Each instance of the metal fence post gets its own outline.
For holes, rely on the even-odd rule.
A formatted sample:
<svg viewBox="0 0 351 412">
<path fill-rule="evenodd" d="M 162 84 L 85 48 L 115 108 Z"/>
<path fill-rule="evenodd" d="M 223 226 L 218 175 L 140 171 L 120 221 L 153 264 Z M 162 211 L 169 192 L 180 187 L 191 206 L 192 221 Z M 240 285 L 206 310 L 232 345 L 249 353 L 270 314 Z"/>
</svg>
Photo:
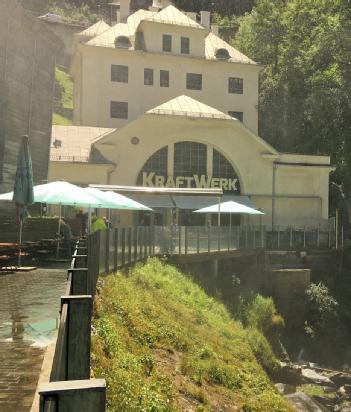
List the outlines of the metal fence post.
<svg viewBox="0 0 351 412">
<path fill-rule="evenodd" d="M 144 252 L 144 257 L 146 260 L 147 256 L 147 237 L 148 239 L 147 227 L 144 227 L 144 243 L 143 245 L 144 249 L 143 254 Z"/>
<path fill-rule="evenodd" d="M 106 238 L 105 239 L 105 273 L 109 273 L 109 237 L 110 231 L 109 229 L 105 231 Z"/>
<path fill-rule="evenodd" d="M 136 226 L 133 231 L 134 231 L 134 241 L 133 243 L 134 245 L 133 258 L 135 264 L 137 261 L 138 244 L 138 229 Z"/>
<path fill-rule="evenodd" d="M 306 248 L 306 226 L 304 226 L 303 237 L 303 246 L 305 250 Z"/>
<path fill-rule="evenodd" d="M 189 254 L 188 253 L 188 228 L 189 227 L 185 226 L 185 255 Z"/>
<path fill-rule="evenodd" d="M 207 226 L 208 230 L 208 253 L 212 252 L 211 251 L 211 226 L 209 225 Z"/>
<path fill-rule="evenodd" d="M 320 224 L 318 224 L 317 231 L 317 248 L 321 247 L 320 246 Z"/>
<path fill-rule="evenodd" d="M 114 229 L 114 271 L 117 272 L 118 268 L 118 254 L 119 250 L 118 249 L 118 241 L 119 229 Z"/>
<path fill-rule="evenodd" d="M 181 236 L 182 227 L 180 225 L 179 230 L 179 255 L 181 255 L 182 247 L 182 243 L 181 245 L 182 241 Z"/>
<path fill-rule="evenodd" d="M 218 233 L 217 239 L 218 247 L 218 251 L 222 250 L 221 249 L 221 235 L 222 227 L 220 226 L 217 227 Z"/>
<path fill-rule="evenodd" d="M 277 226 L 277 245 L 279 251 L 280 248 L 280 226 Z M 273 239 L 272 243 L 274 244 L 274 231 L 272 234 Z"/>
<path fill-rule="evenodd" d="M 246 223 L 245 230 L 245 248 L 249 247 L 248 246 L 248 228 Z"/>
<path fill-rule="evenodd" d="M 291 225 L 290 230 L 290 249 L 293 249 L 293 229 Z"/>
<path fill-rule="evenodd" d="M 197 227 L 196 236 L 197 236 L 196 240 L 197 254 L 201 253 L 200 252 L 200 229 L 201 228 Z"/>
<path fill-rule="evenodd" d="M 132 259 L 132 228 L 128 228 L 128 266 L 131 267 Z"/>
<path fill-rule="evenodd" d="M 238 226 L 237 227 L 237 249 L 241 248 L 240 247 L 240 241 L 241 233 L 241 229 L 240 225 Z"/>
<path fill-rule="evenodd" d="M 138 229 L 139 233 L 138 237 L 139 247 L 139 260 L 142 260 L 143 256 L 143 228 L 141 227 L 139 228 Z"/>
<path fill-rule="evenodd" d="M 148 255 L 149 257 L 152 256 L 152 228 L 153 227 L 149 226 L 148 231 L 149 247 L 149 251 Z"/>
<path fill-rule="evenodd" d="M 124 266 L 125 264 L 125 258 L 126 240 L 126 232 L 125 228 L 122 228 L 121 233 L 121 252 L 121 265 Z"/>
</svg>

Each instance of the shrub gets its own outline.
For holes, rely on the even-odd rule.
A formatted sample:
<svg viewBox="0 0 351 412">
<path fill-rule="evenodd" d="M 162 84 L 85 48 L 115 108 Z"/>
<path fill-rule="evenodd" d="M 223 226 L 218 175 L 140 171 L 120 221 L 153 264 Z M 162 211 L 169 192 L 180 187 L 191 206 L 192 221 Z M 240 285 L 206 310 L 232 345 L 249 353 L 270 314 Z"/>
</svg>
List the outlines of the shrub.
<svg viewBox="0 0 351 412">
<path fill-rule="evenodd" d="M 269 334 L 272 332 L 279 331 L 284 327 L 284 321 L 282 317 L 277 314 L 276 308 L 272 298 L 271 297 L 267 298 L 257 294 L 249 306 L 246 314 L 248 326 L 257 329 L 267 336 Z"/>
</svg>

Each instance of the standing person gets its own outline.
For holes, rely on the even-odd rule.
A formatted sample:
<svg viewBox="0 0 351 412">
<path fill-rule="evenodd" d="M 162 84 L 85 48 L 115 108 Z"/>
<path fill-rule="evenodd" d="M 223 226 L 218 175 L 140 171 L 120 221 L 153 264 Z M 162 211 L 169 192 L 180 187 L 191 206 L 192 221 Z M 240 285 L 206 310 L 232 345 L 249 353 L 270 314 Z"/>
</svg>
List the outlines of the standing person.
<svg viewBox="0 0 351 412">
<path fill-rule="evenodd" d="M 112 228 L 112 224 L 111 223 L 107 218 L 108 217 L 104 217 L 103 219 L 105 223 L 107 229 L 111 229 Z"/>
<path fill-rule="evenodd" d="M 84 214 L 82 209 L 79 209 L 78 213 L 77 213 L 76 217 L 79 223 L 79 228 L 80 232 L 79 234 L 80 236 L 84 236 L 86 234 L 87 230 L 87 214 Z"/>
<path fill-rule="evenodd" d="M 103 218 L 97 217 L 96 214 L 93 214 L 92 219 L 92 233 L 93 233 L 99 230 L 106 230 L 107 228 L 106 224 Z"/>
<path fill-rule="evenodd" d="M 69 259 L 72 257 L 72 231 L 70 225 L 64 220 L 66 219 L 61 219 L 60 230 L 60 234 L 63 238 L 64 248 L 66 257 Z"/>
<path fill-rule="evenodd" d="M 176 218 L 173 218 L 173 220 L 170 226 L 171 243 L 170 248 L 171 253 L 173 253 L 175 252 L 176 244 L 177 242 L 179 229 Z"/>
</svg>

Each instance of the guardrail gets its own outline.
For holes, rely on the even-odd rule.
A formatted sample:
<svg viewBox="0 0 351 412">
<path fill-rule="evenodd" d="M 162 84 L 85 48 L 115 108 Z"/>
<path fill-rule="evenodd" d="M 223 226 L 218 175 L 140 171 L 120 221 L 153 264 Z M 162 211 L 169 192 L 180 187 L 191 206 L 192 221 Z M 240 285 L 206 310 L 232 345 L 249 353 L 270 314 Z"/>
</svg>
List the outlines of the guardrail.
<svg viewBox="0 0 351 412">
<path fill-rule="evenodd" d="M 60 323 L 50 379 L 50 383 L 40 387 L 40 412 L 74 411 L 95 412 L 105 412 L 105 381 L 100 379 L 90 379 L 90 353 L 92 306 L 99 274 L 115 271 L 124 266 L 129 266 L 150 256 L 165 255 L 179 255 L 204 254 L 243 249 L 268 248 L 288 249 L 327 248 L 337 247 L 338 241 L 334 231 L 306 230 L 297 230 L 292 228 L 267 232 L 264 227 L 186 227 L 171 226 L 167 227 L 135 227 L 113 229 L 96 232 L 77 242 L 68 275 L 65 295 L 61 297 Z"/>
<path fill-rule="evenodd" d="M 105 412 L 105 381 L 100 379 L 90 379 L 90 360 L 91 324 L 93 301 L 99 269 L 96 254 L 100 233 L 91 236 L 89 240 L 80 240 L 76 245 L 70 269 L 68 271 L 67 284 L 65 295 L 61 297 L 60 321 L 53 363 L 50 378 L 50 383 L 42 386 L 39 391 L 40 399 L 40 412 L 76 411 L 93 412 Z"/>
</svg>

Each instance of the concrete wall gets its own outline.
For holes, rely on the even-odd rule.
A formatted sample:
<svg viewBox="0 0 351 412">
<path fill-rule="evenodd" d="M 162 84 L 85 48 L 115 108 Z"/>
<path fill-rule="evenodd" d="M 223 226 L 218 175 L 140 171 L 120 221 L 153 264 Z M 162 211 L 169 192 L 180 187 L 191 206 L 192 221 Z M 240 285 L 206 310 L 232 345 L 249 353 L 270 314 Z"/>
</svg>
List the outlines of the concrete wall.
<svg viewBox="0 0 351 412">
<path fill-rule="evenodd" d="M 142 115 L 146 111 L 180 95 L 184 94 L 216 108 L 226 113 L 230 111 L 240 111 L 244 113 L 244 124 L 254 132 L 258 131 L 258 81 L 259 67 L 252 65 L 245 65 L 166 54 L 153 53 L 80 45 L 76 60 L 74 72 L 74 124 L 119 128 Z M 129 115 L 127 120 L 110 118 L 110 101 L 120 101 L 129 103 Z M 129 69 L 129 83 L 124 83 L 111 82 L 111 64 L 127 65 Z M 186 89 L 186 73 L 198 73 L 203 75 L 203 87 L 202 91 L 190 90 Z M 228 94 L 228 77 L 238 77 L 244 79 L 244 94 Z M 144 68 L 154 69 L 154 86 L 144 86 Z M 170 70 L 170 88 L 160 87 L 160 70 Z"/>
<path fill-rule="evenodd" d="M 19 6 L 15 0 L 3 0 L 0 4 L 0 134 L 0 193 L 12 190 L 14 182 L 18 152 L 22 135 L 28 133 L 33 164 L 34 182 L 38 184 L 46 180 L 48 167 L 50 138 L 52 121 L 52 104 L 55 70 L 55 55 L 61 43 L 46 27 L 43 23 L 37 20 L 29 13 Z M 0 205 L 0 213 L 6 206 Z"/>
</svg>

